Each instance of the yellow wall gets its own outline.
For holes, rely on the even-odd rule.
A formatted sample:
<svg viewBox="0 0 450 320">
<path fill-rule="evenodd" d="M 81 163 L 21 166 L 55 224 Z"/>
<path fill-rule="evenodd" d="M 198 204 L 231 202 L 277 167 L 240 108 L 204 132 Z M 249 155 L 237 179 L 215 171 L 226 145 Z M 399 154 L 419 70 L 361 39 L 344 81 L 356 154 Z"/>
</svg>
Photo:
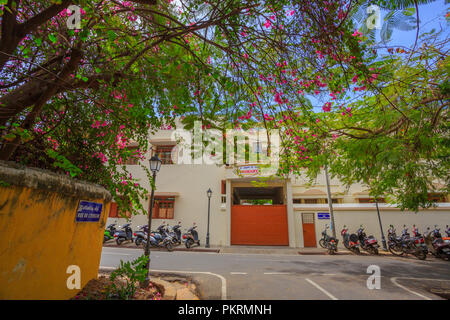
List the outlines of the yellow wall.
<svg viewBox="0 0 450 320">
<path fill-rule="evenodd" d="M 73 297 L 79 290 L 74 289 L 68 290 L 66 283 L 69 276 L 66 272 L 68 265 L 78 265 L 81 270 L 81 289 L 89 280 L 97 277 L 101 255 L 103 234 L 110 204 L 103 200 L 89 199 L 80 199 L 95 202 L 103 203 L 103 211 L 99 222 L 74 222 L 79 199 L 69 197 L 53 192 L 13 186 L 5 187 L 0 187 L 0 299 L 67 299 Z"/>
</svg>

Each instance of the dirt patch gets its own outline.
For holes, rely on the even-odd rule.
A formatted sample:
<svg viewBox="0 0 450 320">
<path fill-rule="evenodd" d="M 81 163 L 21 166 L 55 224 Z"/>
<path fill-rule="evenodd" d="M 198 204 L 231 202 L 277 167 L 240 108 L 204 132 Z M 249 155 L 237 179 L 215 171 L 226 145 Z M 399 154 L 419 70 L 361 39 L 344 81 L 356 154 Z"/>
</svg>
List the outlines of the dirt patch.
<svg viewBox="0 0 450 320">
<path fill-rule="evenodd" d="M 80 291 L 72 298 L 69 300 L 98 300 L 119 299 L 119 297 L 112 297 L 108 296 L 108 289 L 112 284 L 108 273 L 100 273 L 98 278 L 90 280 L 81 291 Z M 132 300 L 161 300 L 164 294 L 164 288 L 151 282 L 147 288 L 141 288 L 137 282 L 136 285 L 137 289 L 136 292 L 132 298 Z M 125 279 L 121 278 L 116 278 L 114 282 L 117 286 L 125 283 Z"/>
</svg>

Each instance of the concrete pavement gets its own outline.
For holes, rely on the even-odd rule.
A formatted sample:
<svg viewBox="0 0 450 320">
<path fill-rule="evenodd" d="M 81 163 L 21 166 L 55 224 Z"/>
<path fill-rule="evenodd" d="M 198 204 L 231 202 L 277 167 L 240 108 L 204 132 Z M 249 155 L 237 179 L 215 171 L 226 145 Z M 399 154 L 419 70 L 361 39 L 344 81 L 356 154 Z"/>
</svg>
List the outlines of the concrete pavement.
<svg viewBox="0 0 450 320">
<path fill-rule="evenodd" d="M 188 277 L 197 283 L 202 299 L 271 299 L 317 300 L 326 299 L 419 299 L 443 299 L 437 293 L 450 293 L 450 262 L 434 259 L 420 261 L 413 257 L 408 258 L 362 255 L 340 255 L 332 256 L 317 254 L 303 255 L 280 251 L 271 254 L 242 252 L 238 253 L 224 253 L 221 249 L 221 253 L 207 252 L 177 252 L 155 251 L 151 253 L 151 272 L 158 275 L 171 274 Z M 121 260 L 131 260 L 143 254 L 143 249 L 119 248 L 104 247 L 102 254 L 101 267 L 113 268 L 118 266 Z M 372 273 L 368 273 L 368 266 L 378 266 L 380 271 L 380 289 L 368 289 L 367 282 Z M 275 250 L 275 248 L 263 248 L 259 250 Z"/>
</svg>

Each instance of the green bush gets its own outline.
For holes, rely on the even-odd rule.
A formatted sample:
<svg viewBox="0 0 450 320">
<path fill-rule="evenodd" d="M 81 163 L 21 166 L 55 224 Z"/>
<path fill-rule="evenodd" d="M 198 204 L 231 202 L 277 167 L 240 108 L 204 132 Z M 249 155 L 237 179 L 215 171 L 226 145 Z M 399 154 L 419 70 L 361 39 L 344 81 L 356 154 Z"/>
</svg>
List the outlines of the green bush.
<svg viewBox="0 0 450 320">
<path fill-rule="evenodd" d="M 147 272 L 146 266 L 149 258 L 143 255 L 133 261 L 124 262 L 121 260 L 120 267 L 113 271 L 110 276 L 111 284 L 107 291 L 107 298 L 117 298 L 127 300 L 133 298 L 136 291 L 137 287 L 136 283 L 142 282 L 145 280 Z M 116 283 L 115 280 L 117 277 L 121 277 L 125 282 L 125 283 L 120 282 Z"/>
</svg>

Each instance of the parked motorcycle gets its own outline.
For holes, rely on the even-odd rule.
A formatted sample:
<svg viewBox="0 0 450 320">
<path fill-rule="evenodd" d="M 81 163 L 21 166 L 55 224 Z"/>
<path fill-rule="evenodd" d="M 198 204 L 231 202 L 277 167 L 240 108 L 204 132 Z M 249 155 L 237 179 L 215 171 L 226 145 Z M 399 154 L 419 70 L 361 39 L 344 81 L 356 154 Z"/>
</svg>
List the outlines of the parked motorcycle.
<svg viewBox="0 0 450 320">
<path fill-rule="evenodd" d="M 442 259 L 446 259 L 450 262 L 450 243 L 443 240 L 443 239 L 440 233 L 440 229 L 435 226 L 435 229 L 431 232 L 430 233 L 430 228 L 428 226 L 427 231 L 425 237 L 425 242 L 427 245 L 431 253 L 435 256 Z"/>
<path fill-rule="evenodd" d="M 182 238 L 185 244 L 186 248 L 191 248 L 194 246 L 200 246 L 200 241 L 198 236 L 198 232 L 195 230 L 197 227 L 195 223 L 194 224 L 187 232 L 182 235 Z"/>
<path fill-rule="evenodd" d="M 446 227 L 446 231 L 445 231 L 447 235 L 447 237 L 443 237 L 443 240 L 446 242 L 450 243 L 450 228 L 447 224 Z"/>
<path fill-rule="evenodd" d="M 165 248 L 169 251 L 173 251 L 172 237 L 168 236 L 164 238 L 163 239 L 159 233 L 152 233 L 154 232 L 150 233 L 150 246 L 156 248 Z M 142 244 L 144 248 L 147 244 L 147 238 L 142 239 Z"/>
<path fill-rule="evenodd" d="M 419 232 L 415 225 L 413 225 L 413 237 L 410 237 L 410 234 L 408 233 L 408 229 L 405 224 L 403 229 L 401 239 L 401 243 L 402 255 L 412 254 L 421 260 L 425 260 L 428 253 L 428 249 L 425 243 L 423 236 Z"/>
<path fill-rule="evenodd" d="M 361 248 L 371 254 L 375 254 L 376 256 L 379 252 L 378 251 L 379 246 L 377 241 L 373 235 L 367 236 L 362 225 L 359 226 L 361 227 L 357 230 L 357 234 L 360 245 Z"/>
<path fill-rule="evenodd" d="M 114 235 L 116 231 L 115 225 L 117 224 L 115 223 L 108 225 L 104 232 L 104 236 L 103 243 L 104 243 L 110 240 L 114 239 Z"/>
<path fill-rule="evenodd" d="M 396 235 L 396 230 L 393 225 L 390 225 L 390 227 L 388 230 L 388 250 L 394 255 L 399 256 L 403 255 L 402 242 L 402 237 Z"/>
<path fill-rule="evenodd" d="M 120 226 L 118 227 L 122 229 L 118 231 L 114 234 L 114 237 L 116 240 L 117 245 L 121 245 L 124 241 L 130 240 L 132 242 L 134 241 L 133 236 L 133 232 L 130 226 L 131 224 L 129 223 L 122 226 L 123 227 Z"/>
<path fill-rule="evenodd" d="M 343 238 L 343 243 L 345 247 L 346 248 L 351 251 L 357 254 L 360 254 L 359 244 L 357 235 L 355 234 L 350 234 L 348 233 L 348 229 L 345 224 L 342 230 L 341 234 Z"/>
<path fill-rule="evenodd" d="M 178 224 L 175 225 L 171 228 L 172 230 L 168 232 L 171 237 L 172 237 L 172 241 L 174 245 L 180 245 L 182 242 L 182 236 L 180 228 L 181 228 L 181 223 L 179 220 Z"/>
<path fill-rule="evenodd" d="M 326 249 L 329 237 L 327 234 L 327 230 L 329 227 L 330 226 L 326 225 L 325 226 L 324 232 L 323 230 L 321 234 L 322 236 L 323 237 L 319 240 L 319 244 L 321 247 Z"/>
<path fill-rule="evenodd" d="M 137 226 L 138 230 L 133 233 L 135 234 L 133 234 L 135 238 L 134 243 L 135 241 L 136 246 L 140 246 L 145 239 L 147 239 L 148 229 L 148 225 L 143 225 L 145 226 Z"/>
<path fill-rule="evenodd" d="M 327 249 L 327 253 L 329 254 L 333 254 L 337 252 L 338 239 L 335 238 L 327 235 L 327 229 L 330 227 L 327 225 L 325 225 L 325 228 L 323 232 L 322 233 L 322 239 L 319 240 L 319 245 L 324 248 Z"/>
</svg>

